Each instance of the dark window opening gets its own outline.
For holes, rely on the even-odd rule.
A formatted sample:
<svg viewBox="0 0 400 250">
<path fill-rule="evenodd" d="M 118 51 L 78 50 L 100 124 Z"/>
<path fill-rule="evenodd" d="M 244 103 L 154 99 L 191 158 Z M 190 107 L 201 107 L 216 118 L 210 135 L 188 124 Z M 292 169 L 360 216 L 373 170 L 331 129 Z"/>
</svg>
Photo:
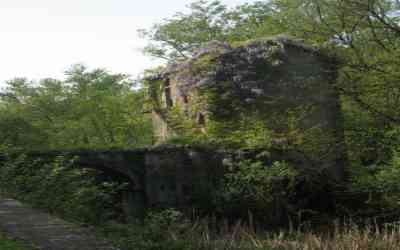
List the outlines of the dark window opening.
<svg viewBox="0 0 400 250">
<path fill-rule="evenodd" d="M 169 108 L 173 106 L 173 102 L 171 94 L 170 80 L 168 79 L 166 79 L 165 84 L 165 97 L 167 108 Z"/>
<path fill-rule="evenodd" d="M 206 120 L 205 122 L 205 116 L 201 113 L 199 113 L 198 118 L 198 124 L 201 125 L 205 125 Z"/>
<path fill-rule="evenodd" d="M 183 101 L 186 105 L 188 102 L 188 96 L 184 95 L 183 95 L 182 99 L 183 97 Z"/>
</svg>

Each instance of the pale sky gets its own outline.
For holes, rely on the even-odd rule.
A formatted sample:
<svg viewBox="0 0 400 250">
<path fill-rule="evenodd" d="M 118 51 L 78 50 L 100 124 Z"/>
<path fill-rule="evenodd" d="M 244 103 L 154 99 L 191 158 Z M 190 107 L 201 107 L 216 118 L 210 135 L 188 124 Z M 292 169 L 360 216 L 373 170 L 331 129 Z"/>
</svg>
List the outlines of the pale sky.
<svg viewBox="0 0 400 250">
<path fill-rule="evenodd" d="M 150 27 L 153 23 L 169 17 L 179 11 L 185 11 L 185 6 L 193 1 L 187 0 L 39 0 L 0 0 L 0 87 L 4 85 L 4 81 L 15 77 L 25 77 L 36 80 L 41 78 L 50 77 L 63 78 L 63 72 L 73 64 L 82 63 L 92 68 L 106 68 L 114 72 L 130 74 L 135 77 L 145 69 L 154 66 L 160 63 L 142 55 L 140 48 L 144 46 L 146 42 L 137 36 L 137 29 Z M 231 6 L 250 1 L 243 0 L 224 0 L 222 1 Z"/>
</svg>

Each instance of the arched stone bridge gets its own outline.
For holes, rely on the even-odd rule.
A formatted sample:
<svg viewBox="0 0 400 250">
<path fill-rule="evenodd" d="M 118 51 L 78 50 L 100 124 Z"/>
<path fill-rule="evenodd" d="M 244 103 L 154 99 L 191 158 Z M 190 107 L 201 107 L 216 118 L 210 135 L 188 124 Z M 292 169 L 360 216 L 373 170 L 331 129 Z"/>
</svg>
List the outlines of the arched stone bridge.
<svg viewBox="0 0 400 250">
<path fill-rule="evenodd" d="M 33 159 L 38 158 L 51 160 L 58 156 L 73 157 L 75 167 L 95 169 L 103 171 L 105 175 L 119 176 L 129 181 L 129 189 L 123 195 L 124 210 L 128 218 L 141 218 L 147 208 L 164 206 L 175 207 L 190 207 L 199 194 L 204 198 L 213 191 L 225 172 L 227 162 L 236 162 L 240 159 L 253 159 L 257 152 L 253 150 L 247 151 L 228 151 L 197 147 L 167 146 L 127 150 L 84 150 L 62 151 L 31 152 L 26 155 Z M 268 166 L 274 161 L 287 161 L 302 169 L 315 165 L 302 155 L 295 152 L 283 152 L 279 150 L 272 150 L 263 160 Z M 340 165 L 332 164 L 327 170 L 328 175 Z M 322 171 L 321 166 L 317 171 Z"/>
<path fill-rule="evenodd" d="M 125 211 L 129 217 L 141 217 L 147 207 L 166 206 L 182 207 L 190 204 L 195 193 L 200 188 L 212 189 L 217 181 L 223 174 L 223 159 L 227 157 L 230 153 L 219 151 L 209 150 L 204 148 L 174 147 L 162 147 L 127 150 L 106 150 L 102 151 L 88 150 L 60 151 L 31 152 L 26 155 L 31 158 L 52 159 L 58 156 L 75 157 L 74 166 L 84 168 L 94 169 L 103 171 L 107 175 L 114 175 L 121 176 L 129 180 L 130 184 L 129 191 L 125 193 L 123 202 Z"/>
</svg>

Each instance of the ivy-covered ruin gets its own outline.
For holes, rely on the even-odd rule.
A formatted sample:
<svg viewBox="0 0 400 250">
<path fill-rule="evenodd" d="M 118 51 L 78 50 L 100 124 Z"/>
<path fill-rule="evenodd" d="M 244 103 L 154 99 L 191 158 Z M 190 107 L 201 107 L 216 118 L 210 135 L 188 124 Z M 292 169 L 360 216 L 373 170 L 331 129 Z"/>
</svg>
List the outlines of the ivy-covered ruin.
<svg viewBox="0 0 400 250">
<path fill-rule="evenodd" d="M 284 36 L 274 38 L 260 39 L 237 44 L 214 42 L 197 51 L 191 59 L 171 64 L 157 74 L 147 78 L 150 99 L 152 104 L 154 129 L 157 142 L 161 143 L 176 138 L 183 138 L 188 142 L 205 142 L 232 148 L 271 149 L 295 156 L 303 167 L 314 167 L 320 169 L 328 169 L 330 174 L 340 179 L 343 178 L 343 139 L 339 98 L 335 88 L 338 61 L 320 50 Z"/>
</svg>

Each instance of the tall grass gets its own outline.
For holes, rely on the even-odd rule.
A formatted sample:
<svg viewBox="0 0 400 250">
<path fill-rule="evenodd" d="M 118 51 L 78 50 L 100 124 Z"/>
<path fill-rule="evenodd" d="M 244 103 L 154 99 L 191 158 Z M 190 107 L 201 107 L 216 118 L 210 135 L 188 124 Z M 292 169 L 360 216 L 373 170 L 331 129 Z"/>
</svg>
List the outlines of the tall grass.
<svg viewBox="0 0 400 250">
<path fill-rule="evenodd" d="M 136 225 L 110 225 L 102 230 L 107 234 L 124 250 L 132 250 L 136 249 L 145 250 L 364 250 L 368 249 L 375 250 L 396 250 L 400 249 L 400 224 L 387 224 L 383 226 L 379 226 L 371 224 L 366 226 L 360 227 L 353 223 L 340 224 L 336 223 L 325 227 L 315 228 L 311 230 L 299 228 L 295 230 L 291 229 L 273 232 L 261 230 L 257 231 L 250 227 L 239 223 L 232 226 L 224 225 L 218 225 L 218 229 L 212 226 L 209 220 L 204 220 L 193 223 L 185 221 L 166 223 L 157 219 L 158 221 L 151 220 L 140 226 Z"/>
</svg>

